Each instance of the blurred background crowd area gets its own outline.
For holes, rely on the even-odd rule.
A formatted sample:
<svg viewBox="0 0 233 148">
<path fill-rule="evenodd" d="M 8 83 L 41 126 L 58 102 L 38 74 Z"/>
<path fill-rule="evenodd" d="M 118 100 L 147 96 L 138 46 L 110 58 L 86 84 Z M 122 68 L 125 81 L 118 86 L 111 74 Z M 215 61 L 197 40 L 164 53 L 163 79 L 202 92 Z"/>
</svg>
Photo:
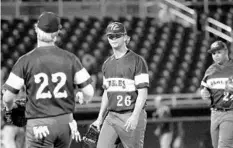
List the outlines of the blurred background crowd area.
<svg viewBox="0 0 233 148">
<path fill-rule="evenodd" d="M 184 147 L 195 148 L 210 148 L 209 126 L 209 102 L 204 101 L 200 98 L 199 91 L 200 83 L 206 69 L 212 62 L 211 56 L 207 52 L 212 42 L 216 40 L 221 40 L 225 41 L 233 54 L 233 0 L 114 0 L 1 0 L 1 87 L 7 78 L 13 66 L 19 57 L 33 49 L 36 45 L 36 36 L 34 28 L 38 15 L 45 11 L 52 11 L 58 14 L 61 18 L 62 28 L 56 43 L 58 46 L 73 53 L 79 57 L 84 66 L 92 76 L 95 89 L 95 97 L 94 101 L 87 105 L 77 105 L 75 117 L 79 121 L 81 133 L 85 133 L 88 126 L 97 116 L 100 105 L 100 97 L 102 94 L 102 78 L 101 67 L 106 58 L 113 53 L 105 35 L 105 30 L 108 24 L 113 21 L 118 21 L 124 24 L 131 39 L 127 47 L 144 57 L 149 67 L 150 81 L 149 95 L 147 100 L 148 124 L 146 132 L 145 147 L 151 148 L 158 144 L 159 140 L 155 138 L 159 130 L 169 131 L 174 128 L 173 123 L 177 123 L 176 127 L 184 141 Z M 25 98 L 25 92 L 22 90 L 18 97 Z M 73 143 L 72 147 L 79 146 L 80 144 Z M 169 113 L 169 116 L 163 116 L 164 113 Z M 160 106 L 164 110 L 160 114 Z"/>
<path fill-rule="evenodd" d="M 77 55 L 80 59 L 84 66 L 92 76 L 93 82 L 95 89 L 95 99 L 89 106 L 77 106 L 78 110 L 90 111 L 87 107 L 97 111 L 102 93 L 102 76 L 101 67 L 106 58 L 112 54 L 112 51 L 105 34 L 105 30 L 108 24 L 113 21 L 118 21 L 124 24 L 131 39 L 127 47 L 144 57 L 149 67 L 150 83 L 148 102 L 148 108 L 154 111 L 157 98 L 176 108 L 180 102 L 181 107 L 193 107 L 194 104 L 198 107 L 208 106 L 209 104 L 200 99 L 199 90 L 200 83 L 206 69 L 212 62 L 211 55 L 206 52 L 212 42 L 218 39 L 225 41 L 232 52 L 233 33 L 232 29 L 233 25 L 233 4 L 232 0 L 136 0 L 93 0 L 71 1 L 60 0 L 54 1 L 46 1 L 42 0 L 34 1 L 26 1 L 14 0 L 12 1 L 2 1 L 1 6 L 1 85 L 5 82 L 13 66 L 19 57 L 36 47 L 36 36 L 34 28 L 38 15 L 45 11 L 52 11 L 58 14 L 61 18 L 62 28 L 57 41 L 56 45 Z"/>
<path fill-rule="evenodd" d="M 3 84 L 16 60 L 22 55 L 33 49 L 36 45 L 36 37 L 34 27 L 38 14 L 44 11 L 54 11 L 61 15 L 62 29 L 56 44 L 60 47 L 73 53 L 79 57 L 85 67 L 92 75 L 97 96 L 101 95 L 102 91 L 102 79 L 101 66 L 108 56 L 112 54 L 112 51 L 105 35 L 105 29 L 108 23 L 112 21 L 120 21 L 127 27 L 128 34 L 131 38 L 128 48 L 138 53 L 145 58 L 148 64 L 151 84 L 149 91 L 150 94 L 192 93 L 197 91 L 202 77 L 206 68 L 210 65 L 212 61 L 207 53 L 210 43 L 221 37 L 211 34 L 208 38 L 205 30 L 206 22 L 206 18 L 210 17 L 232 28 L 233 24 L 233 9 L 231 0 L 209 0 L 208 10 L 204 5 L 204 1 L 192 0 L 180 0 L 178 4 L 187 5 L 190 9 L 190 13 L 184 11 L 174 4 L 166 1 L 126 0 L 116 1 L 116 6 L 120 9 L 113 10 L 114 1 L 102 0 L 92 0 L 82 1 L 77 4 L 77 9 L 82 6 L 83 12 L 76 15 L 75 11 L 71 17 L 70 12 L 63 13 L 59 7 L 65 7 L 66 1 L 54 1 L 48 0 L 48 4 L 41 0 L 28 2 L 29 1 L 2 1 L 1 36 L 1 84 Z M 106 5 L 98 14 L 94 9 L 92 13 L 93 8 L 102 5 Z M 181 17 L 174 12 L 178 11 L 186 17 Z M 108 9 L 112 9 L 113 16 L 108 13 Z M 229 32 L 220 29 L 224 34 Z M 88 10 L 88 15 L 82 14 Z M 11 6 L 10 3 L 17 3 Z M 65 5 L 59 6 L 60 3 Z"/>
</svg>

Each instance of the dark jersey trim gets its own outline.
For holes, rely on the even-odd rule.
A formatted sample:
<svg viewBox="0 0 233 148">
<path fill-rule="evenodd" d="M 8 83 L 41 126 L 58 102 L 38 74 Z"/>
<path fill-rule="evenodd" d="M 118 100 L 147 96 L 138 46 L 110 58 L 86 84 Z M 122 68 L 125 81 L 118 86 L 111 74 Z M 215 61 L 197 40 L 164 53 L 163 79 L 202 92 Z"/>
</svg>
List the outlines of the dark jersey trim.
<svg viewBox="0 0 233 148">
<path fill-rule="evenodd" d="M 93 83 L 92 82 L 92 79 L 90 77 L 88 80 L 82 83 L 77 85 L 79 88 L 83 88 L 89 84 Z"/>
<path fill-rule="evenodd" d="M 141 83 L 138 85 L 136 85 L 136 88 L 139 89 L 145 88 L 149 88 L 149 83 Z"/>
<path fill-rule="evenodd" d="M 107 108 L 108 111 L 117 113 L 121 114 L 133 112 L 135 107 L 134 105 L 134 108 L 125 110 L 118 110 L 120 111 L 116 110 L 115 110 Z M 142 110 L 144 110 L 147 105 L 145 101 L 144 107 L 143 105 Z M 135 102 L 135 104 L 136 104 L 136 103 Z"/>
<path fill-rule="evenodd" d="M 19 90 L 12 87 L 6 84 L 4 84 L 4 89 L 6 89 L 15 94 L 18 94 L 19 92 Z"/>
</svg>

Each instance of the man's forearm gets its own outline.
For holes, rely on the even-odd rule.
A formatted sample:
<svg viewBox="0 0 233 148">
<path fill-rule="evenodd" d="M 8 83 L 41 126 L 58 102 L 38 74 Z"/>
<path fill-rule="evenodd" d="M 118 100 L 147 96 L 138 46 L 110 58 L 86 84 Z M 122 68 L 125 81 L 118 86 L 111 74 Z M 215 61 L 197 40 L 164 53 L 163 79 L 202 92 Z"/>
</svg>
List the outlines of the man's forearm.
<svg viewBox="0 0 233 148">
<path fill-rule="evenodd" d="M 139 89 L 138 91 L 138 95 L 135 106 L 134 110 L 132 115 L 139 116 L 141 112 L 141 111 L 144 106 L 148 95 L 147 96 L 148 91 L 147 88 L 142 88 L 144 89 Z"/>
<path fill-rule="evenodd" d="M 103 120 L 103 118 L 107 110 L 108 103 L 109 101 L 108 100 L 107 93 L 105 90 L 102 97 L 101 105 L 99 113 L 98 118 L 99 119 Z"/>
<path fill-rule="evenodd" d="M 94 95 L 94 89 L 92 85 L 90 84 L 81 89 L 83 96 L 84 101 L 88 103 L 88 102 L 92 100 Z"/>
<path fill-rule="evenodd" d="M 3 100 L 4 106 L 5 106 L 7 111 L 12 109 L 13 107 L 14 101 L 14 97 L 15 99 L 16 95 L 7 90 L 8 91 L 4 92 L 3 96 Z"/>
</svg>

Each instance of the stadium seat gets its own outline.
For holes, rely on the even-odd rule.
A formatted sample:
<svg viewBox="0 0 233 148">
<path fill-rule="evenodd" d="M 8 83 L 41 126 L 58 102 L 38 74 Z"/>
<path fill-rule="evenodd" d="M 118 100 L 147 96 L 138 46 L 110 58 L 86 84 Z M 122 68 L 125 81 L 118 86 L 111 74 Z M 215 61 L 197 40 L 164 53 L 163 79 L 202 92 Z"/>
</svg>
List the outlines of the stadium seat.
<svg viewBox="0 0 233 148">
<path fill-rule="evenodd" d="M 66 50 L 70 52 L 74 53 L 74 47 L 72 43 L 70 42 L 68 42 L 65 47 Z"/>
<path fill-rule="evenodd" d="M 96 81 L 95 83 L 98 94 L 102 93 L 101 65 L 112 52 L 111 48 L 105 35 L 105 29 L 109 22 L 114 21 L 121 21 L 126 27 L 131 40 L 127 46 L 130 49 L 144 57 L 148 64 L 151 87 L 149 88 L 149 92 L 154 93 L 169 93 L 192 92 L 196 92 L 199 86 L 199 82 L 203 76 L 205 70 L 211 63 L 209 58 L 211 58 L 207 52 L 210 42 L 203 38 L 201 33 L 194 32 L 191 27 L 185 27 L 176 22 L 167 23 L 161 26 L 157 24 L 157 20 L 154 18 L 140 18 L 129 15 L 114 18 L 108 17 L 99 18 L 91 17 L 80 17 L 62 18 L 61 22 L 62 28 L 56 41 L 56 45 L 77 55 L 85 64 L 90 73 L 95 77 Z M 26 17 L 21 19 L 17 18 L 1 19 L 1 38 L 2 42 L 1 63 L 6 70 L 5 75 L 9 74 L 7 70 L 10 70 L 15 62 L 20 56 L 33 49 L 36 45 L 36 34 L 34 30 L 34 23 L 36 23 L 36 19 Z M 232 25 L 233 9 L 222 10 L 218 9 L 215 13 L 211 14 L 215 17 L 222 17 L 226 24 Z M 199 15 L 205 17 L 202 13 Z"/>
</svg>

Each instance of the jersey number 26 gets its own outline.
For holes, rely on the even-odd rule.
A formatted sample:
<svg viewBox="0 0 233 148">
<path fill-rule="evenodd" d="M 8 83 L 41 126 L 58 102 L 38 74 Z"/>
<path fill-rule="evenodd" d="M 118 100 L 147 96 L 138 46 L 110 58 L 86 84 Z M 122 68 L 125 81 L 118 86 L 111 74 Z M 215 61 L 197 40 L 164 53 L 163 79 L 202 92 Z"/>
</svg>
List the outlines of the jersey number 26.
<svg viewBox="0 0 233 148">
<path fill-rule="evenodd" d="M 49 85 L 48 75 L 45 73 L 40 73 L 35 75 L 34 74 L 35 82 L 36 84 L 41 83 L 41 84 L 36 94 L 36 99 L 41 99 L 52 98 L 52 95 L 50 91 L 44 92 L 45 87 Z M 65 89 L 63 92 L 60 92 L 60 89 L 65 85 L 67 78 L 65 74 L 66 73 L 58 72 L 51 75 L 52 76 L 52 80 L 50 80 L 54 83 L 58 83 L 57 84 L 52 92 L 55 98 L 67 98 L 67 93 Z M 60 82 L 58 82 L 58 77 L 60 78 Z M 42 84 L 41 82 L 42 80 Z"/>
<path fill-rule="evenodd" d="M 131 101 L 131 96 L 127 96 L 123 97 L 122 95 L 118 95 L 117 98 L 117 106 L 130 106 L 132 102 Z"/>
</svg>

